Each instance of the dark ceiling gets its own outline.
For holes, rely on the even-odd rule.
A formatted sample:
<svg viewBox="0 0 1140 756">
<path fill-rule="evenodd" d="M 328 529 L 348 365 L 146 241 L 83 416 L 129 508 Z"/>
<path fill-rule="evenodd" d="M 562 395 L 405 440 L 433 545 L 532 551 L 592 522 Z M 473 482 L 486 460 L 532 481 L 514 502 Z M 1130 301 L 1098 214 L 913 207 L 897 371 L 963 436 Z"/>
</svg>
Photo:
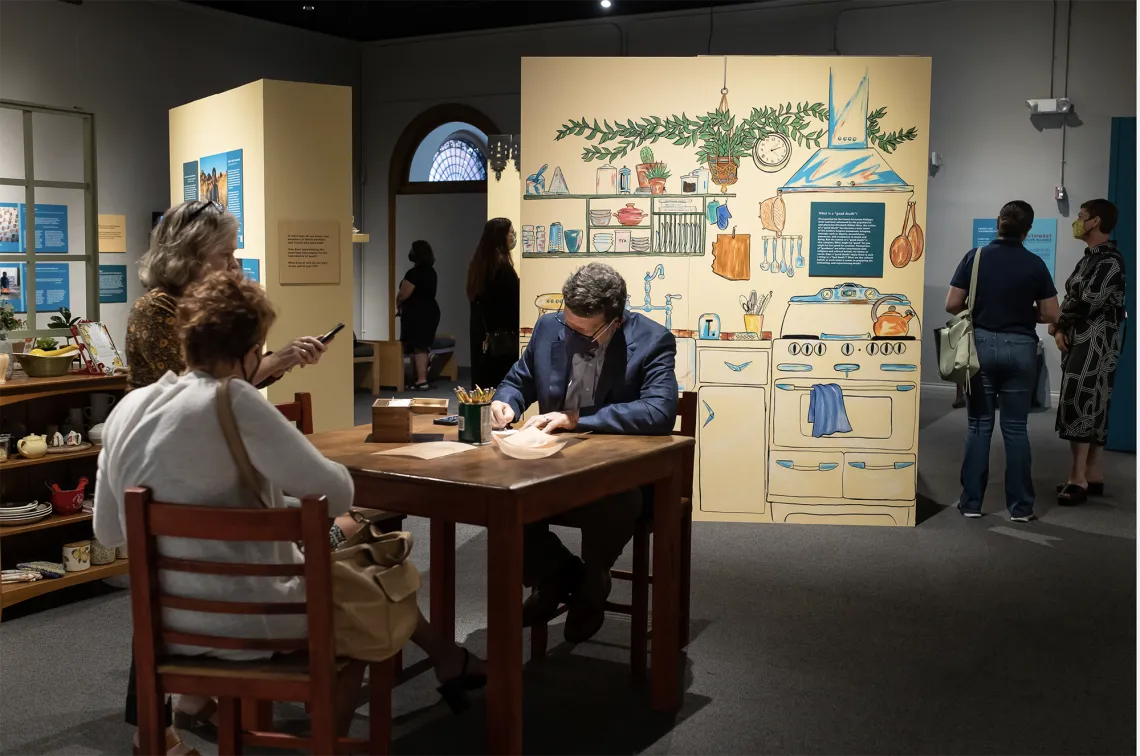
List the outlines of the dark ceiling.
<svg viewBox="0 0 1140 756">
<path fill-rule="evenodd" d="M 376 0 L 369 2 L 358 0 L 187 0 L 198 5 L 358 41 L 370 41 L 547 23 L 553 23 L 737 4 L 750 0 L 611 0 L 611 7 L 604 10 L 598 0 Z"/>
</svg>

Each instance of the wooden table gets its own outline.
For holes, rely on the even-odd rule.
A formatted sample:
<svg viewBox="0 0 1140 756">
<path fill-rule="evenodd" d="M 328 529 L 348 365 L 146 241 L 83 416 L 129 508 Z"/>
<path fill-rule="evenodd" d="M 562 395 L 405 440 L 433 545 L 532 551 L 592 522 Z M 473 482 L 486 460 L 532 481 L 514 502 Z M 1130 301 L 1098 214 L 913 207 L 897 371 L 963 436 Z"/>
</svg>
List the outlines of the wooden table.
<svg viewBox="0 0 1140 756">
<path fill-rule="evenodd" d="M 651 486 L 654 492 L 653 587 L 651 704 L 657 711 L 674 712 L 681 706 L 679 668 L 681 643 L 679 622 L 681 505 L 679 490 L 683 465 L 692 463 L 693 439 L 681 436 L 592 436 L 545 460 L 522 461 L 509 458 L 490 446 L 430 461 L 394 456 L 375 456 L 375 452 L 399 445 L 367 443 L 370 425 L 313 435 L 309 438 L 324 455 L 348 467 L 355 482 L 358 505 L 430 518 L 430 620 L 444 635 L 455 637 L 455 522 L 485 526 L 488 530 L 488 748 L 491 753 L 522 754 L 522 594 L 523 526 L 636 487 Z M 431 424 L 432 416 L 416 417 L 417 440 L 454 440 L 456 429 Z"/>
</svg>

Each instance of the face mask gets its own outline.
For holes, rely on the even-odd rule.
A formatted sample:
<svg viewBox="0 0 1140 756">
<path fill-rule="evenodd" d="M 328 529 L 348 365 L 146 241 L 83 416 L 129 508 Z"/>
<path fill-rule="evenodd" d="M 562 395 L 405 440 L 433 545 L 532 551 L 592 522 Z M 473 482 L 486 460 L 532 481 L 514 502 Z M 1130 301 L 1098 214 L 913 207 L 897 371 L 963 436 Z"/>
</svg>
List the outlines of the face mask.
<svg viewBox="0 0 1140 756">
<path fill-rule="evenodd" d="M 1072 226 L 1073 237 L 1076 239 L 1082 239 L 1086 232 L 1084 221 L 1078 217 L 1073 223 Z"/>
<path fill-rule="evenodd" d="M 244 363 L 243 360 L 243 379 L 252 385 L 254 385 L 254 380 L 260 367 L 262 359 L 260 352 L 259 351 L 253 370 L 248 374 L 246 374 Z"/>
</svg>

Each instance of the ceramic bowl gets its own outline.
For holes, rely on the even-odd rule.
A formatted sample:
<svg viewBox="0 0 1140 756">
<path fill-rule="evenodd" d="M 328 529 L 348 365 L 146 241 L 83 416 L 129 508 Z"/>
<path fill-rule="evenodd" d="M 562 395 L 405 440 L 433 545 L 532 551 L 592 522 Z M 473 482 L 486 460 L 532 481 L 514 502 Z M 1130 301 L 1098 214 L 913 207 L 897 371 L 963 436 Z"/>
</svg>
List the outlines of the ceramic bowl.
<svg viewBox="0 0 1140 756">
<path fill-rule="evenodd" d="M 612 248 L 613 242 L 613 235 L 609 233 L 602 234 L 596 234 L 593 238 L 593 247 L 596 252 L 607 252 Z"/>
<path fill-rule="evenodd" d="M 71 354 L 58 357 L 46 357 L 27 354 L 16 354 L 15 357 L 28 376 L 39 378 L 59 377 L 69 374 L 76 354 Z"/>
<path fill-rule="evenodd" d="M 590 216 L 591 224 L 598 226 L 608 226 L 612 216 L 609 210 L 590 210 Z"/>
<path fill-rule="evenodd" d="M 104 425 L 102 422 L 91 427 L 88 437 L 91 442 L 95 444 L 101 444 Z"/>
</svg>

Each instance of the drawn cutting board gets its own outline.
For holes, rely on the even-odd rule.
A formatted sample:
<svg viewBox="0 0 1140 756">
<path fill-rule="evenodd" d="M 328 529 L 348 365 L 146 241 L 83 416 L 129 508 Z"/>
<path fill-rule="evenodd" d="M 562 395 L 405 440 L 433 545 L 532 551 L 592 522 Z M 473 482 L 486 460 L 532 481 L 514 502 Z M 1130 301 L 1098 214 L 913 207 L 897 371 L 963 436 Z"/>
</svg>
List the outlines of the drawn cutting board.
<svg viewBox="0 0 1140 756">
<path fill-rule="evenodd" d="M 734 227 L 732 234 L 718 234 L 717 239 L 713 244 L 713 260 L 712 271 L 725 279 L 737 281 L 750 279 L 750 234 L 736 234 Z"/>
</svg>

